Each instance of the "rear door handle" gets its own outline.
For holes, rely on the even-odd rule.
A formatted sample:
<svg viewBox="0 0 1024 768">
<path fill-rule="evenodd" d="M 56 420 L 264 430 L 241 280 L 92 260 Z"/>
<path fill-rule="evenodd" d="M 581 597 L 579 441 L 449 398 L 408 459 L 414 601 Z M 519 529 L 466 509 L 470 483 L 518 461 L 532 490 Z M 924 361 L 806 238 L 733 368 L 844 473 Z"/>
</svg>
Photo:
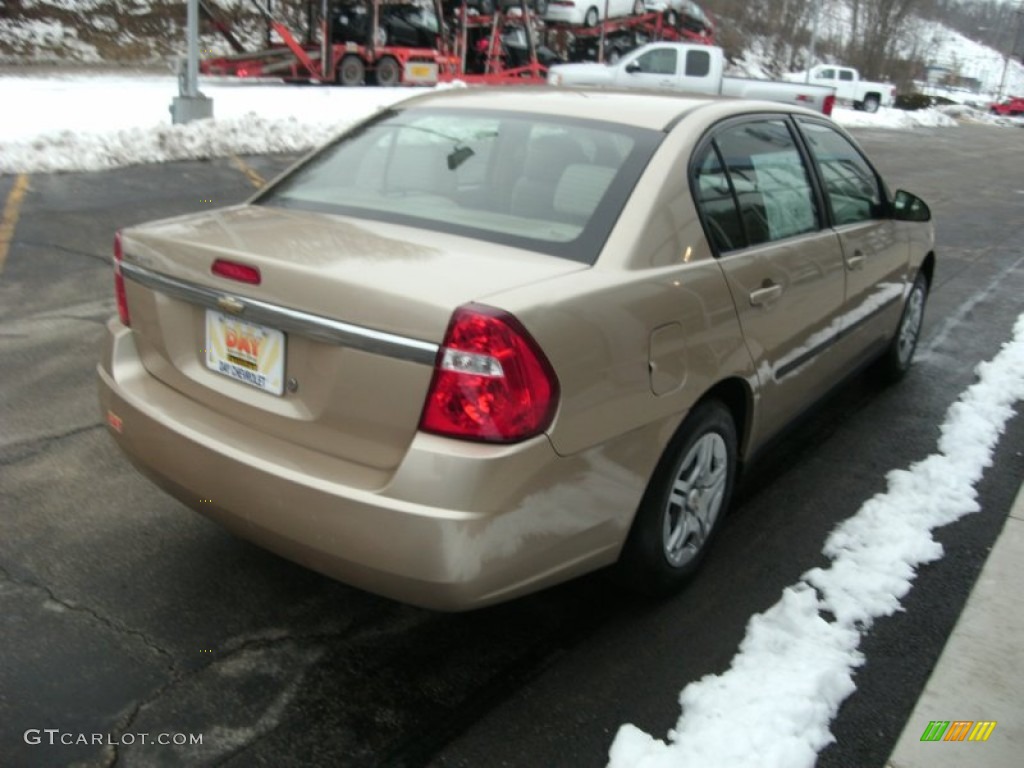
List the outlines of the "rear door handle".
<svg viewBox="0 0 1024 768">
<path fill-rule="evenodd" d="M 856 250 L 851 257 L 846 260 L 847 268 L 851 271 L 855 271 L 861 269 L 864 265 L 865 257 L 862 251 Z"/>
<path fill-rule="evenodd" d="M 783 288 L 781 285 L 772 283 L 765 286 L 750 293 L 749 299 L 752 306 L 760 306 L 771 302 L 779 298 L 783 292 Z"/>
</svg>

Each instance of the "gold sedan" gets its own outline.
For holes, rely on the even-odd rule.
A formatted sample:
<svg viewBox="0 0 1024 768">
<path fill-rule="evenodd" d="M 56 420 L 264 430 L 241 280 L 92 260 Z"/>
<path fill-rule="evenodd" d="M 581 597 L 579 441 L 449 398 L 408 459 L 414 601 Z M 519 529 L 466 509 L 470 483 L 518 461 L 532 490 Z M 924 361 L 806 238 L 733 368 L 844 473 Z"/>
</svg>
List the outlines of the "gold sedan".
<svg viewBox="0 0 1024 768">
<path fill-rule="evenodd" d="M 251 541 L 349 584 L 414 604 L 457 611 L 503 601 L 611 564 L 640 589 L 661 593 L 681 586 L 700 564 L 728 505 L 740 468 L 776 433 L 842 378 L 873 359 L 893 379 L 907 371 L 917 342 L 935 260 L 929 208 L 903 190 L 892 195 L 851 137 L 821 115 L 775 104 L 637 93 L 508 88 L 437 92 L 378 113 L 307 158 L 246 204 L 126 228 L 115 240 L 115 283 L 119 315 L 110 321 L 99 374 L 100 403 L 113 437 L 138 468 L 181 501 Z"/>
</svg>

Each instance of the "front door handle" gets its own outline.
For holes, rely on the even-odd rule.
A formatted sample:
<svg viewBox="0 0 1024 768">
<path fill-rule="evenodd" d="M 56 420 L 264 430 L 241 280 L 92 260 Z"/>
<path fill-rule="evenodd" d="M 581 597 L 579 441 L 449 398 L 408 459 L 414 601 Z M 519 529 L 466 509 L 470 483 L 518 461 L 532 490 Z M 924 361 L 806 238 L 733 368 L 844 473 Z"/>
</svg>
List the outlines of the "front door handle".
<svg viewBox="0 0 1024 768">
<path fill-rule="evenodd" d="M 863 268 L 865 259 L 863 252 L 857 249 L 846 261 L 847 267 L 850 271 L 855 271 Z"/>
<path fill-rule="evenodd" d="M 781 285 L 766 281 L 763 287 L 750 293 L 749 299 L 752 306 L 760 306 L 771 302 L 777 299 L 782 295 L 783 289 Z"/>
</svg>

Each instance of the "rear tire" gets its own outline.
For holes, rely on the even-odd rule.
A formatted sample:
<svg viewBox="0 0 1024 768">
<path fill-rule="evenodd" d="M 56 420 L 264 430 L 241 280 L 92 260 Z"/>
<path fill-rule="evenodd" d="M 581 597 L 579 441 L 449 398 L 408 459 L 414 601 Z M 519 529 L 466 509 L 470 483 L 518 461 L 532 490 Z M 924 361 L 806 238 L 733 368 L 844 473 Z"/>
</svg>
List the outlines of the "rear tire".
<svg viewBox="0 0 1024 768">
<path fill-rule="evenodd" d="M 929 286 L 925 276 L 919 272 L 907 297 L 897 330 L 888 348 L 879 361 L 878 370 L 887 382 L 894 383 L 904 377 L 911 367 L 922 327 Z"/>
<path fill-rule="evenodd" d="M 668 594 L 682 587 L 698 569 L 729 505 L 737 469 L 737 433 L 731 412 L 718 400 L 708 400 L 697 405 L 687 417 L 667 447 L 643 497 L 620 557 L 619 572 L 630 587 L 648 594 Z"/>
<path fill-rule="evenodd" d="M 635 0 L 632 13 L 636 16 L 644 15 L 646 12 L 646 8 L 644 0 Z"/>
<path fill-rule="evenodd" d="M 598 25 L 600 17 L 598 9 L 592 5 L 585 13 L 583 25 L 585 27 L 594 27 Z"/>
<path fill-rule="evenodd" d="M 867 96 L 863 102 L 863 110 L 869 113 L 876 113 L 880 106 L 880 102 L 878 96 Z"/>
<path fill-rule="evenodd" d="M 338 84 L 347 87 L 353 87 L 363 85 L 365 81 L 366 72 L 364 63 L 359 57 L 353 54 L 349 54 L 344 56 L 339 64 L 336 74 L 336 80 Z"/>
<path fill-rule="evenodd" d="M 385 56 L 376 64 L 376 81 L 378 86 L 385 87 L 393 87 L 399 84 L 401 77 L 401 69 L 396 59 L 390 56 Z"/>
</svg>

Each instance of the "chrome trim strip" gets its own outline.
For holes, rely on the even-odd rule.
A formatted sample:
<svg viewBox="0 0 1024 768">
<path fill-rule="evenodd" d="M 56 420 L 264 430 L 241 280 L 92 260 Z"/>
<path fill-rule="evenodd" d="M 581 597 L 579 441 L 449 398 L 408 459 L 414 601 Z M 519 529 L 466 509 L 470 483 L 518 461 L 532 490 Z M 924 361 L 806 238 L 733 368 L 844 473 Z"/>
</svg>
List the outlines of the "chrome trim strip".
<svg viewBox="0 0 1024 768">
<path fill-rule="evenodd" d="M 894 296 L 855 321 L 851 324 L 832 336 L 827 340 L 804 353 L 792 361 L 780 366 L 775 373 L 776 380 L 780 380 L 813 358 L 820 354 L 867 322 L 899 300 L 900 296 Z"/>
<path fill-rule="evenodd" d="M 245 306 L 237 316 L 266 324 L 275 328 L 328 343 L 422 364 L 434 365 L 439 345 L 346 323 L 301 311 L 278 306 L 254 299 L 235 295 L 177 280 L 128 262 L 120 262 L 120 269 L 124 277 L 160 293 L 218 311 L 224 311 L 218 302 L 225 298 L 239 300 Z"/>
</svg>

